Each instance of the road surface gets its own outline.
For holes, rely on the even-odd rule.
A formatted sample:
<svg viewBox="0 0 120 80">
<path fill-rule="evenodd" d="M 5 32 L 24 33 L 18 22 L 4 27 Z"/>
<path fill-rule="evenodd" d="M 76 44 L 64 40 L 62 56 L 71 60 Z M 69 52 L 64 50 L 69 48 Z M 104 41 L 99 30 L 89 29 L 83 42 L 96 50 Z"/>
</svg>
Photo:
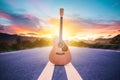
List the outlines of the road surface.
<svg viewBox="0 0 120 80">
<path fill-rule="evenodd" d="M 70 64 L 66 66 L 56 66 L 52 67 L 52 65 L 50 69 L 48 69 L 52 71 L 53 68 L 52 80 L 72 80 L 69 75 L 73 75 L 75 77 L 76 74 L 77 74 L 84 80 L 120 80 L 120 52 L 110 50 L 96 49 L 86 48 L 70 47 L 70 50 L 72 55 L 72 59 L 71 64 Z M 0 80 L 36 80 L 43 75 L 44 77 L 44 71 L 47 70 L 46 68 L 47 64 L 50 65 L 49 62 L 48 58 L 51 48 L 52 47 L 45 47 L 41 48 L 36 48 L 24 50 L 8 52 L 0 54 Z M 74 75 L 73 74 L 69 72 L 73 70 Z M 76 69 L 76 73 L 74 73 L 74 72 Z M 74 80 L 78 80 L 77 79 L 78 78 L 74 79 Z M 45 76 L 49 76 L 51 75 L 47 75 Z M 82 79 L 78 79 L 79 80 L 81 80 Z M 75 69 L 74 71 L 73 68 Z M 72 64 L 72 68 L 71 66 Z"/>
</svg>

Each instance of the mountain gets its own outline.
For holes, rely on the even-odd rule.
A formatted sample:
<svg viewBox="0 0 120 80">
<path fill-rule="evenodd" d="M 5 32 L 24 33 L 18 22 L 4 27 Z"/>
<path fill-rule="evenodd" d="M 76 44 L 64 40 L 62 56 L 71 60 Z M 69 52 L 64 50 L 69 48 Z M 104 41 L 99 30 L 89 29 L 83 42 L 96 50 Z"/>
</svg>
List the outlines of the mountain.
<svg viewBox="0 0 120 80">
<path fill-rule="evenodd" d="M 106 44 L 110 43 L 111 39 L 112 38 L 106 38 L 108 39 L 104 38 L 99 38 L 97 39 L 93 42 L 98 43 Z"/>
<path fill-rule="evenodd" d="M 120 44 L 120 34 L 117 35 L 112 38 L 106 38 L 108 39 L 104 38 L 99 38 L 93 41 L 96 43 L 109 44 L 109 43 L 114 44 Z"/>
<path fill-rule="evenodd" d="M 0 44 L 2 42 L 6 42 L 10 44 L 15 43 L 18 38 L 22 40 L 27 40 L 34 41 L 39 38 L 33 37 L 20 36 L 15 34 L 11 35 L 13 34 L 0 33 Z"/>
<path fill-rule="evenodd" d="M 110 42 L 110 43 L 115 44 L 120 44 L 120 34 L 118 34 L 118 35 L 112 38 Z"/>
</svg>

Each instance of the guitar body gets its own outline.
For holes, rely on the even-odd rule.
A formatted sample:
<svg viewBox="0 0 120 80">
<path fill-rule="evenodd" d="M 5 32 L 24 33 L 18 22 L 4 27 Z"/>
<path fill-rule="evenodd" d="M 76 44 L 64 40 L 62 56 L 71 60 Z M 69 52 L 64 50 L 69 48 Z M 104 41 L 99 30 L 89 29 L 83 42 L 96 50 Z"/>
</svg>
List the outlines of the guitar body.
<svg viewBox="0 0 120 80">
<path fill-rule="evenodd" d="M 64 45 L 61 50 L 61 52 L 59 46 L 58 47 L 58 42 L 54 42 L 54 43 L 53 47 L 49 56 L 49 59 L 53 64 L 58 65 L 64 65 L 68 64 L 71 60 L 71 55 L 69 50 L 68 47 L 64 41 Z"/>
</svg>

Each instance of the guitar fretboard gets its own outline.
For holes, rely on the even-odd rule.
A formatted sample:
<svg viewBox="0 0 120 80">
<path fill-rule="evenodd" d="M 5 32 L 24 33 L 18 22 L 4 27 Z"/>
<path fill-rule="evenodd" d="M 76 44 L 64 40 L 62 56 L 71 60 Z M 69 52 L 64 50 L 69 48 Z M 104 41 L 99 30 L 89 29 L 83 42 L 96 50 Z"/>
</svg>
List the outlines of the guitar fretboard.
<svg viewBox="0 0 120 80">
<path fill-rule="evenodd" d="M 63 17 L 60 17 L 60 26 L 59 39 L 60 43 L 62 40 L 62 35 L 63 23 Z"/>
</svg>

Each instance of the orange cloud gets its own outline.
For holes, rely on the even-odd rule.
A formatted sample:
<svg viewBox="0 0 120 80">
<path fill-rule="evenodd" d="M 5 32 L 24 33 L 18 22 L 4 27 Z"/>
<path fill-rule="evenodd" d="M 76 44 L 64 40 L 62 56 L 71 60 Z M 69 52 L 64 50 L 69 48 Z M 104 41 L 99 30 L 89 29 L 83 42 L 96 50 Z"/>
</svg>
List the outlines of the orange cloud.
<svg viewBox="0 0 120 80">
<path fill-rule="evenodd" d="M 27 34 L 25 33 L 33 32 L 33 31 L 27 28 L 17 25 L 12 25 L 11 27 L 15 34 L 19 34 L 22 33 Z"/>
</svg>

